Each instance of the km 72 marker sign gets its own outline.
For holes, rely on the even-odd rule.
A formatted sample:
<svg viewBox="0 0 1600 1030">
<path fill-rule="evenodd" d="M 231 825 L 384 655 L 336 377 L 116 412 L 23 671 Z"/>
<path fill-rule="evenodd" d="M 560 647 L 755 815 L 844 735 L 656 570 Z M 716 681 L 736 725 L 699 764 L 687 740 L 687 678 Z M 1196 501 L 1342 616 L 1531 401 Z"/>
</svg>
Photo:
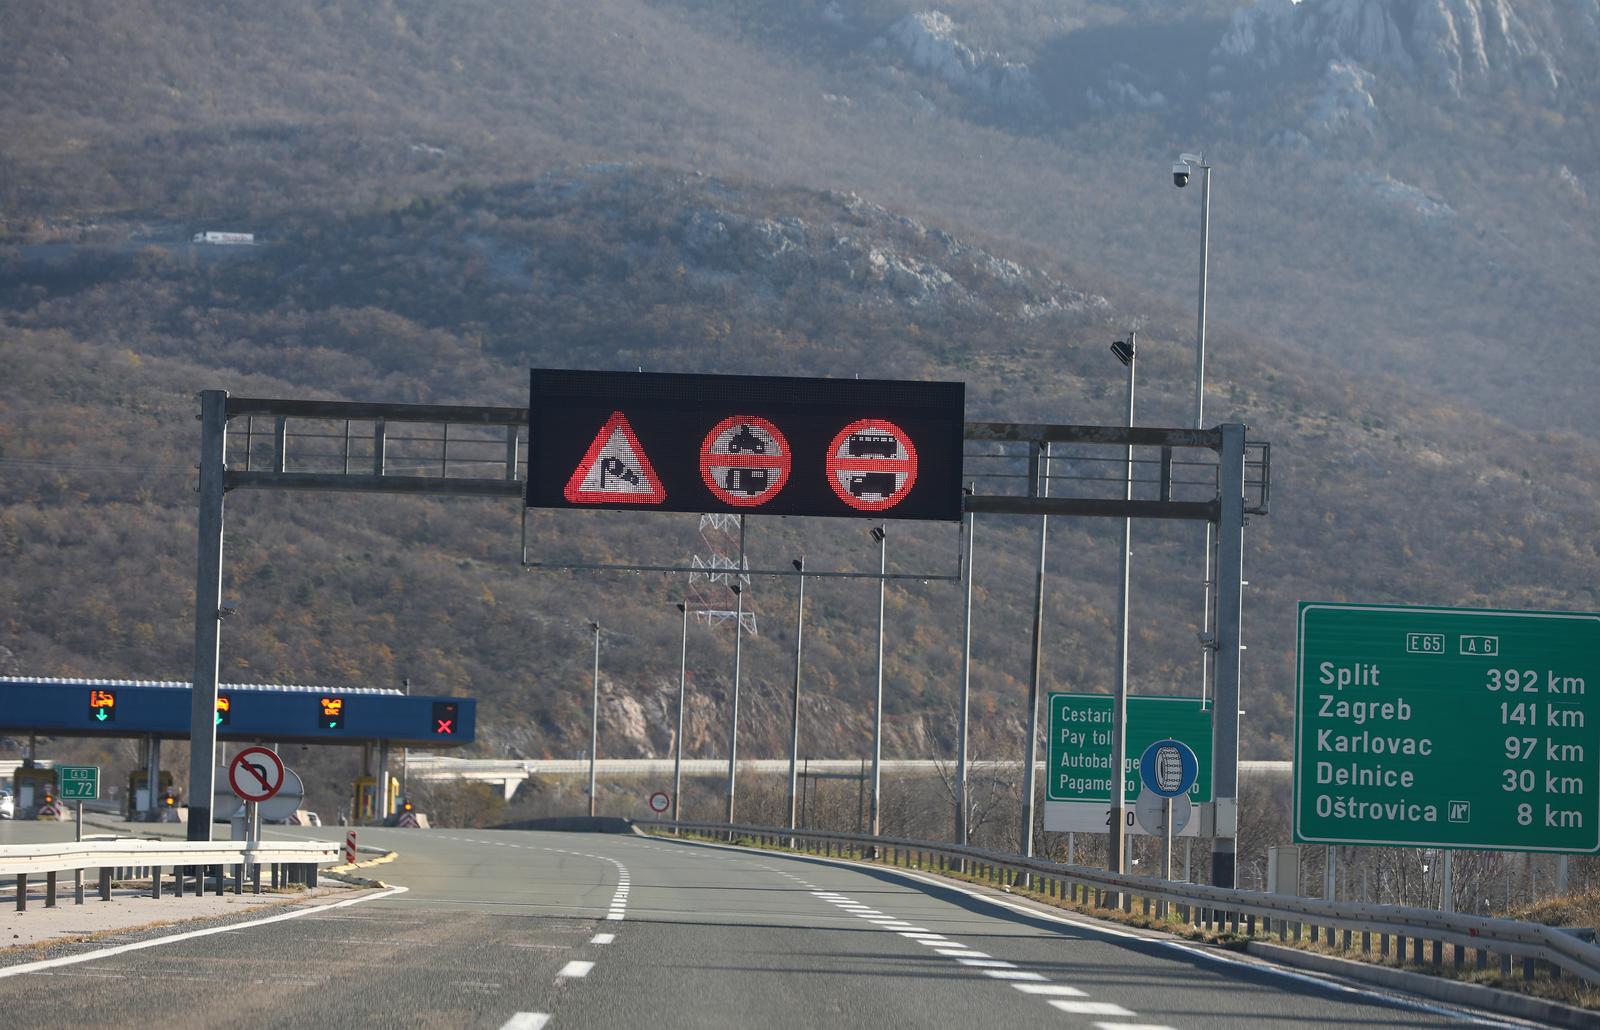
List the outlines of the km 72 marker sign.
<svg viewBox="0 0 1600 1030">
<path fill-rule="evenodd" d="M 1304 842 L 1600 854 L 1600 614 L 1301 603 L 1299 614 L 1298 693 L 1295 761 L 1295 839 Z"/>
</svg>

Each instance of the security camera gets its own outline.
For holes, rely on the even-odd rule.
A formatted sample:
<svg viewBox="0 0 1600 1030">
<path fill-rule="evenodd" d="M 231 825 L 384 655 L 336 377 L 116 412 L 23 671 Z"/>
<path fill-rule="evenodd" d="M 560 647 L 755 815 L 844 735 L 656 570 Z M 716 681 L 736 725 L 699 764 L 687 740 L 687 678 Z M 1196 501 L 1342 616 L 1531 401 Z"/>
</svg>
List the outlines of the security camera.
<svg viewBox="0 0 1600 1030">
<path fill-rule="evenodd" d="M 1178 163 L 1173 166 L 1172 172 L 1174 184 L 1177 188 L 1182 188 L 1186 186 L 1190 178 L 1191 172 L 1191 168 L 1188 164 L 1182 163 Z"/>
</svg>

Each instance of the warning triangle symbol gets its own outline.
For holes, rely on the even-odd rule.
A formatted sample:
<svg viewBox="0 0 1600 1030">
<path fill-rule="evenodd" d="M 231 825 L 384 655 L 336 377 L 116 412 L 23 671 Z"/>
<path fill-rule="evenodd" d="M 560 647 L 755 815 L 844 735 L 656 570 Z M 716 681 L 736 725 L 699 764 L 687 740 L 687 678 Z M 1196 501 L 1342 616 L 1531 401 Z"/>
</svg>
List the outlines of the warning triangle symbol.
<svg viewBox="0 0 1600 1030">
<path fill-rule="evenodd" d="M 630 504 L 657 505 L 666 501 L 666 492 L 625 415 L 619 411 L 613 413 L 598 432 L 563 491 L 564 497 L 572 504 Z"/>
</svg>

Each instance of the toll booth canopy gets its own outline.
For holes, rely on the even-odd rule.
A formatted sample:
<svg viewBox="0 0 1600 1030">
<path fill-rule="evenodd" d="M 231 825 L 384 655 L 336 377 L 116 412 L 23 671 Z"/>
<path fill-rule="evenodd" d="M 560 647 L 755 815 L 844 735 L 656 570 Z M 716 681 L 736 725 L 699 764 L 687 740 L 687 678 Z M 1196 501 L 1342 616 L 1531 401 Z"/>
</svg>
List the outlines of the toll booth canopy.
<svg viewBox="0 0 1600 1030">
<path fill-rule="evenodd" d="M 222 683 L 219 688 L 216 714 L 218 739 L 238 741 L 267 740 L 307 744 L 363 744 L 377 741 L 402 746 L 437 748 L 470 744 L 475 734 L 475 698 L 411 695 L 388 689 Z M 190 731 L 192 685 L 186 682 L 44 678 L 0 678 L 0 732 L 38 733 L 53 736 L 78 736 L 187 738 Z"/>
</svg>

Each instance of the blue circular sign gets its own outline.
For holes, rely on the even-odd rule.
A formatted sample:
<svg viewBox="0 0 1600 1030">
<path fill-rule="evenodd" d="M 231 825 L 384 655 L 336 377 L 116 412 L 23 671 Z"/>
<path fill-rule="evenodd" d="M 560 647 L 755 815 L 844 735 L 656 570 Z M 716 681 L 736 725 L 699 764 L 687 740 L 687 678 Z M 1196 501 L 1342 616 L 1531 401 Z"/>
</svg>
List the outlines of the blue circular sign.
<svg viewBox="0 0 1600 1030">
<path fill-rule="evenodd" d="M 1143 753 L 1140 760 L 1140 774 L 1143 785 L 1157 795 L 1170 798 L 1186 794 L 1195 783 L 1198 775 L 1198 761 L 1193 749 L 1176 739 L 1164 739 L 1152 743 Z"/>
</svg>

